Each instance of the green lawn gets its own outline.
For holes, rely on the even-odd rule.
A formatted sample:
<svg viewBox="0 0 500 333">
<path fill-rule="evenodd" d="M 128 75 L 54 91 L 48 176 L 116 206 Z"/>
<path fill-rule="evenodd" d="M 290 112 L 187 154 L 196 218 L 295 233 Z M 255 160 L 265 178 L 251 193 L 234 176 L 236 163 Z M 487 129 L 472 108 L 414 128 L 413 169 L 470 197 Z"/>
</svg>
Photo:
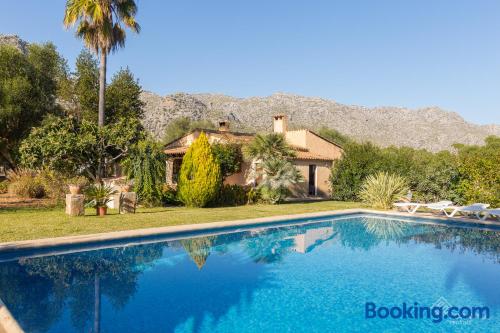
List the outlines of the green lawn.
<svg viewBox="0 0 500 333">
<path fill-rule="evenodd" d="M 218 208 L 205 208 L 201 209 L 180 207 L 148 208 L 139 208 L 136 214 L 120 215 L 112 209 L 106 217 L 99 217 L 89 214 L 95 214 L 95 210 L 87 210 L 88 215 L 81 217 L 70 217 L 64 214 L 64 208 L 10 209 L 0 209 L 0 242 L 86 234 L 154 227 L 212 222 L 218 221 L 244 219 L 271 216 L 343 209 L 363 207 L 361 203 L 347 202 L 323 201 L 322 202 L 290 203 L 279 205 L 258 205 Z"/>
</svg>

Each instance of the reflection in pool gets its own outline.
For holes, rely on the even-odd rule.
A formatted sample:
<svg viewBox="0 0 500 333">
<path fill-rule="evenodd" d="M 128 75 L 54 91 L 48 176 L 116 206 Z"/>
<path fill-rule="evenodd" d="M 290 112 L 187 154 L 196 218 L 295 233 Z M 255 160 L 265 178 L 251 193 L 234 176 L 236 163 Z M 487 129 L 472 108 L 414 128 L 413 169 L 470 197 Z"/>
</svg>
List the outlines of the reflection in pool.
<svg viewBox="0 0 500 333">
<path fill-rule="evenodd" d="M 60 255 L 28 258 L 0 263 L 0 297 L 27 332 L 273 332 L 388 331 L 494 331 L 500 324 L 498 313 L 500 306 L 500 232 L 496 231 L 412 223 L 378 217 L 353 217 L 325 220 L 311 224 L 252 229 L 247 231 Z M 390 306 L 404 302 L 431 305 L 441 297 L 454 306 L 490 306 L 491 318 L 486 320 L 449 320 L 436 324 L 428 320 L 364 319 L 365 301 Z"/>
</svg>

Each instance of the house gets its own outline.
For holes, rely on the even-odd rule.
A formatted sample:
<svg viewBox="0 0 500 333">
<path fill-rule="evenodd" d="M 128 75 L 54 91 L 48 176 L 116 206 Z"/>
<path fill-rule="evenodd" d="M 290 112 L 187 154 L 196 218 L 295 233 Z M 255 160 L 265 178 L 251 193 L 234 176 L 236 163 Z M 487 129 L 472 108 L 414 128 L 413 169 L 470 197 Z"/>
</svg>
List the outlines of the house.
<svg viewBox="0 0 500 333">
<path fill-rule="evenodd" d="M 290 189 L 293 196 L 298 198 L 313 197 L 319 197 L 324 198 L 329 197 L 330 191 L 329 181 L 330 171 L 333 161 L 341 157 L 343 150 L 340 146 L 307 129 L 295 130 L 288 130 L 288 120 L 286 115 L 281 114 L 273 116 L 273 131 L 284 135 L 289 145 L 295 149 L 296 157 L 291 161 L 302 173 L 304 181 L 295 185 Z M 175 186 L 177 181 L 182 159 L 188 148 L 192 143 L 203 131 L 206 135 L 210 143 L 235 143 L 244 144 L 252 141 L 255 135 L 251 133 L 232 132 L 229 127 L 229 122 L 221 121 L 218 130 L 202 129 L 196 129 L 185 135 L 167 144 L 164 151 L 167 156 L 166 183 Z M 227 178 L 224 183 L 243 185 L 249 184 L 246 178 L 247 172 L 251 166 L 248 162 L 243 162 L 242 171 Z"/>
</svg>

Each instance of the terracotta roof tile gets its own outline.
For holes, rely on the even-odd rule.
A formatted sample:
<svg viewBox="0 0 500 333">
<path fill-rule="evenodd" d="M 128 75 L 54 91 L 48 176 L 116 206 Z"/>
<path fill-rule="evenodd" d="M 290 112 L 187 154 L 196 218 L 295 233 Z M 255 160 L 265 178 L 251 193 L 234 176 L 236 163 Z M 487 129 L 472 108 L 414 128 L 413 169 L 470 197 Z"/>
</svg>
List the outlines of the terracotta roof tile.
<svg viewBox="0 0 500 333">
<path fill-rule="evenodd" d="M 317 154 L 312 153 L 308 151 L 297 151 L 297 153 L 295 159 L 315 160 L 319 160 L 332 161 L 335 159 L 333 158 L 324 156 Z"/>
</svg>

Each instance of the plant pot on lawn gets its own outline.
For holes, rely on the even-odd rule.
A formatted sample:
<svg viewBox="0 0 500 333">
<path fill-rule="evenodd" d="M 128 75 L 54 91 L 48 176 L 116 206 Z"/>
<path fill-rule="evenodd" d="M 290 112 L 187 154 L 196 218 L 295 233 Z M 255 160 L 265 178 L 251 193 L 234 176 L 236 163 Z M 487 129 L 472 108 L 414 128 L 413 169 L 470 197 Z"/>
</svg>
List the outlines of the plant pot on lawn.
<svg viewBox="0 0 500 333">
<path fill-rule="evenodd" d="M 76 177 L 75 177 L 68 180 L 68 185 L 70 193 L 73 195 L 81 194 L 81 191 L 84 186 L 88 184 L 88 180 L 84 177 L 80 176 Z"/>
<path fill-rule="evenodd" d="M 96 207 L 96 215 L 101 217 L 106 215 L 107 213 L 107 206 L 98 206 L 100 207 Z"/>
<path fill-rule="evenodd" d="M 112 196 L 117 193 L 113 188 L 107 185 L 101 184 L 92 184 L 86 192 L 86 197 L 88 201 L 88 205 L 92 207 L 96 208 L 96 215 L 103 216 L 107 214 L 107 205 L 111 200 Z"/>
<path fill-rule="evenodd" d="M 69 185 L 69 190 L 72 195 L 82 194 L 81 193 L 81 191 L 82 187 L 77 185 Z"/>
</svg>

